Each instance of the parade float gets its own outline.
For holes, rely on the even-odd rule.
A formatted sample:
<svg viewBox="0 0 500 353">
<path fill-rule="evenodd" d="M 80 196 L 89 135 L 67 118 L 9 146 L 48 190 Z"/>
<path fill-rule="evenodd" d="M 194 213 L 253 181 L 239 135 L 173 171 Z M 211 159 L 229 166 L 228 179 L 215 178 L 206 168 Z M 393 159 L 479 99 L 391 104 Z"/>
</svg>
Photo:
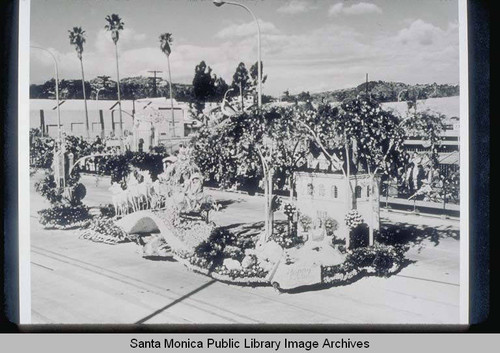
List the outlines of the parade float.
<svg viewBox="0 0 500 353">
<path fill-rule="evenodd" d="M 349 239 L 353 242 L 357 234 L 367 228 L 364 218 L 373 220 L 371 226 L 378 226 L 378 215 L 369 215 L 378 208 L 363 207 L 363 202 L 369 204 L 368 198 L 359 197 L 360 210 L 351 210 L 341 219 L 342 210 L 347 209 L 342 201 L 337 200 L 346 194 L 338 176 L 327 178 L 331 191 L 337 183 L 337 191 L 328 196 L 323 191 L 324 175 L 298 175 L 299 185 L 305 184 L 304 193 L 300 192 L 296 203 L 285 203 L 282 207 L 287 219 L 273 227 L 272 236 L 266 240 L 262 234 L 251 236 L 236 234 L 224 227 L 219 227 L 210 220 L 210 213 L 220 208 L 217 202 L 203 190 L 203 179 L 198 168 L 191 160 L 186 149 L 182 148 L 177 156 L 165 158 L 165 169 L 155 182 L 147 181 L 147 174 L 140 183 L 128 183 L 128 189 L 121 192 L 130 196 L 113 197 L 116 214 L 123 216 L 114 223 L 119 230 L 141 245 L 144 257 L 164 256 L 173 258 L 191 270 L 211 277 L 222 282 L 240 285 L 271 285 L 282 291 L 290 291 L 322 286 L 345 284 L 369 274 L 386 276 L 398 271 L 404 261 L 403 250 L 387 246 L 367 246 L 361 242 L 362 246 L 349 248 Z M 135 205 L 130 197 L 132 189 L 142 184 L 150 185 L 144 189 L 144 198 Z M 328 202 L 341 202 L 333 209 Z M 317 191 L 313 190 L 319 179 Z M 363 177 L 358 184 L 363 185 Z"/>
<path fill-rule="evenodd" d="M 379 180 L 376 167 L 369 173 L 344 171 L 341 160 L 329 154 L 329 165 L 334 170 L 316 172 L 288 169 L 290 178 L 296 185 L 296 196 L 285 200 L 273 194 L 273 175 L 287 147 L 298 147 L 291 133 L 300 133 L 301 120 L 296 118 L 294 130 L 290 130 L 291 119 L 279 119 L 280 113 L 271 109 L 269 113 L 230 117 L 221 123 L 221 129 L 239 132 L 244 135 L 212 134 L 224 137 L 224 141 L 215 140 L 215 147 L 223 143 L 233 149 L 228 155 L 237 153 L 246 164 L 238 165 L 240 169 L 254 169 L 263 171 L 262 185 L 264 190 L 264 227 L 251 235 L 215 224 L 211 218 L 212 212 L 217 212 L 221 206 L 204 189 L 204 176 L 187 147 L 181 145 L 175 156 L 149 156 L 143 153 L 129 156 L 130 152 L 109 157 L 104 164 L 111 176 L 109 191 L 111 205 L 104 205 L 92 213 L 81 201 L 84 195 L 72 165 L 66 173 L 65 160 L 72 164 L 72 157 L 55 149 L 53 171 L 38 187 L 39 193 L 54 200 L 52 209 L 67 208 L 72 218 L 77 208 L 82 210 L 81 220 L 66 220 L 55 217 L 44 225 L 53 226 L 64 224 L 81 229 L 81 238 L 109 244 L 132 241 L 141 246 L 143 257 L 170 257 L 185 265 L 188 269 L 211 277 L 219 281 L 237 285 L 271 285 L 281 291 L 293 291 L 348 284 L 367 275 L 388 276 L 399 271 L 406 262 L 404 255 L 406 249 L 375 243 L 375 234 L 379 232 Z M 201 143 L 197 148 L 213 156 L 218 154 Z M 274 220 L 273 214 L 279 208 L 287 220 Z M 387 151 L 379 151 L 383 163 L 392 147 L 390 142 Z M 49 212 L 42 209 L 40 221 L 44 224 L 43 212 Z M 313 138 L 320 144 L 321 140 L 315 134 Z M 219 163 L 226 163 L 227 159 L 219 158 Z M 145 157 L 152 159 L 146 164 Z"/>
</svg>

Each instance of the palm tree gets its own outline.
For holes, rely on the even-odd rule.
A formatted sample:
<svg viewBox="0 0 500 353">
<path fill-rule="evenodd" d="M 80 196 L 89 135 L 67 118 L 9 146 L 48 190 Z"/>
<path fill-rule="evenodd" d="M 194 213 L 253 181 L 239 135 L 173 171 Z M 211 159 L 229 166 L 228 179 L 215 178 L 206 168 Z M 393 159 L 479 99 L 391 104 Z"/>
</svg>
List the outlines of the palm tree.
<svg viewBox="0 0 500 353">
<path fill-rule="evenodd" d="M 70 44 L 75 46 L 76 52 L 81 65 L 82 83 L 83 96 L 85 109 L 86 127 L 86 132 L 87 138 L 90 138 L 90 132 L 88 114 L 87 102 L 86 97 L 85 80 L 83 62 L 83 45 L 86 41 L 85 36 L 85 31 L 80 27 L 73 27 L 73 30 L 68 30 L 69 34 Z"/>
<path fill-rule="evenodd" d="M 107 15 L 105 19 L 108 23 L 105 27 L 105 29 L 111 32 L 112 39 L 115 45 L 116 66 L 117 78 L 117 94 L 119 110 L 120 126 L 120 137 L 123 137 L 123 127 L 121 101 L 120 86 L 119 69 L 118 52 L 117 45 L 119 38 L 119 32 L 124 29 L 124 24 L 118 14 Z M 122 148 L 122 139 L 120 139 L 121 146 Z M 120 149 L 123 151 L 123 148 Z"/>
<path fill-rule="evenodd" d="M 169 89 L 171 106 L 172 124 L 172 136 L 175 137 L 175 121 L 174 116 L 173 97 L 172 86 L 171 73 L 169 57 L 171 53 L 171 45 L 173 42 L 173 38 L 171 33 L 164 33 L 159 36 L 160 42 L 160 47 L 162 51 L 167 57 L 168 66 L 169 84 Z"/>
</svg>

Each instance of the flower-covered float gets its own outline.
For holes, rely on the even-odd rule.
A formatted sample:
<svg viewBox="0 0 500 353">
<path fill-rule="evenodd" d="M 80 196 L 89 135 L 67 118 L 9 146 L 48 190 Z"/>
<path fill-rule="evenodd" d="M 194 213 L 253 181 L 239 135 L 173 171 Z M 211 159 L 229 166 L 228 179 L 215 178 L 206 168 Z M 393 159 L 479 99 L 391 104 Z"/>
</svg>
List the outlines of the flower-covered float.
<svg viewBox="0 0 500 353">
<path fill-rule="evenodd" d="M 310 216 L 293 203 L 279 205 L 287 220 L 273 222 L 271 232 L 262 231 L 251 234 L 233 231 L 228 227 L 220 227 L 210 220 L 210 211 L 217 211 L 219 206 L 215 200 L 204 192 L 202 174 L 184 149 L 177 156 L 164 158 L 164 171 L 152 179 L 149 171 L 133 169 L 124 183 L 115 183 L 109 188 L 113 203 L 99 208 L 99 212 L 91 214 L 90 209 L 80 202 L 86 194 L 76 176 L 71 180 L 72 188 L 56 188 L 57 181 L 53 174 L 48 174 L 45 180 L 38 185 L 38 190 L 53 201 L 53 207 L 40 213 L 40 222 L 47 227 L 68 228 L 81 228 L 81 238 L 109 244 L 133 241 L 141 246 L 144 257 L 171 257 L 185 265 L 188 269 L 227 283 L 241 285 L 271 285 L 282 291 L 302 290 L 306 288 L 346 284 L 367 275 L 387 276 L 398 271 L 404 263 L 404 249 L 388 246 L 369 246 L 365 243 L 353 241 L 367 228 L 362 216 L 354 209 L 346 213 L 343 224 L 326 215 Z M 351 242 L 347 245 L 339 230 L 349 228 Z"/>
<path fill-rule="evenodd" d="M 313 286 L 346 284 L 365 275 L 387 276 L 398 271 L 404 262 L 404 249 L 390 246 L 379 246 L 363 247 L 347 250 L 340 239 L 335 238 L 335 227 L 321 227 L 311 228 L 308 236 L 297 236 L 297 223 L 292 221 L 290 226 L 282 224 L 277 225 L 270 239 L 263 241 L 263 234 L 251 236 L 239 235 L 196 216 L 184 214 L 172 206 L 159 211 L 141 211 L 128 215 L 115 223 L 128 234 L 145 235 L 150 239 L 143 245 L 144 256 L 170 256 L 183 264 L 189 269 L 209 276 L 223 282 L 242 285 L 272 285 L 277 289 L 286 291 L 306 286 Z"/>
<path fill-rule="evenodd" d="M 398 271 L 404 262 L 404 249 L 387 246 L 370 246 L 355 239 L 368 235 L 362 216 L 355 209 L 348 212 L 341 227 L 336 220 L 326 216 L 312 217 L 300 211 L 295 204 L 287 203 L 280 206 L 287 220 L 275 222 L 270 235 L 263 231 L 251 234 L 233 231 L 228 227 L 219 227 L 208 219 L 210 211 L 218 209 L 218 204 L 203 191 L 202 178 L 196 166 L 182 152 L 175 158 L 168 160 L 164 173 L 158 177 L 158 190 L 162 190 L 160 207 L 131 213 L 116 221 L 116 225 L 132 238 L 140 238 L 144 256 L 170 256 L 191 270 L 227 283 L 242 285 L 271 285 L 280 290 L 287 291 L 313 286 L 331 286 L 350 282 L 365 275 L 387 276 Z M 338 229 L 343 227 L 350 229 L 351 247 L 347 250 L 345 240 L 338 236 Z"/>
</svg>

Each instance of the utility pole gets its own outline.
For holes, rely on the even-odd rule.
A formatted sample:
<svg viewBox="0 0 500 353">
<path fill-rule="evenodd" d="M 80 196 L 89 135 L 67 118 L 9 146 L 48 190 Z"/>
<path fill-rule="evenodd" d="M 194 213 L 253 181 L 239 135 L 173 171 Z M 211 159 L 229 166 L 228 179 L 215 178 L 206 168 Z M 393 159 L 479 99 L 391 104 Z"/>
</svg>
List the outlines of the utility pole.
<svg viewBox="0 0 500 353">
<path fill-rule="evenodd" d="M 156 97 L 157 97 L 157 80 L 162 78 L 157 77 L 157 73 L 162 73 L 162 71 L 154 70 L 150 71 L 147 72 L 152 73 L 153 73 L 154 77 L 153 78 L 153 96 Z"/>
<path fill-rule="evenodd" d="M 366 94 L 367 99 L 369 99 L 368 92 L 368 73 L 366 73 L 366 82 L 365 86 Z"/>
</svg>

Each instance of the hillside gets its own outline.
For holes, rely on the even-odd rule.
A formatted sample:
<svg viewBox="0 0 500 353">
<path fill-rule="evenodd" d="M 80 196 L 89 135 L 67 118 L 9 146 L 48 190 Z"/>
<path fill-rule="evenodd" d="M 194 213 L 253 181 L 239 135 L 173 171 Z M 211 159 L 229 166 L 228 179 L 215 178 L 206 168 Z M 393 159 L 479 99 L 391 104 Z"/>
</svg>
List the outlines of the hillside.
<svg viewBox="0 0 500 353">
<path fill-rule="evenodd" d="M 371 97 L 381 102 L 391 102 L 398 101 L 398 95 L 400 100 L 421 99 L 456 96 L 459 96 L 459 86 L 446 84 L 423 84 L 411 85 L 400 82 L 368 81 L 368 91 Z M 366 94 L 367 83 L 365 82 L 353 88 L 342 89 L 309 94 L 308 92 L 303 92 L 297 95 L 291 95 L 285 98 L 285 100 L 295 100 L 302 101 L 308 99 L 318 102 L 324 101 L 325 102 L 329 101 L 338 102 Z"/>
<path fill-rule="evenodd" d="M 156 91 L 155 95 L 153 77 L 135 76 L 137 77 L 128 77 L 120 79 L 121 98 L 126 100 L 133 99 L 139 99 L 149 97 L 169 97 L 169 92 L 168 82 L 160 78 L 157 78 Z M 92 99 L 96 99 L 96 93 L 99 92 L 99 100 L 117 99 L 116 84 L 109 76 L 99 76 L 85 82 L 86 97 Z M 62 79 L 59 83 L 61 99 L 82 99 L 82 81 L 77 79 Z M 35 99 L 50 99 L 55 97 L 55 80 L 51 79 L 42 84 L 30 84 L 30 98 Z M 185 84 L 173 83 L 173 93 L 175 99 L 181 101 L 188 101 L 192 99 L 192 85 Z"/>
</svg>

